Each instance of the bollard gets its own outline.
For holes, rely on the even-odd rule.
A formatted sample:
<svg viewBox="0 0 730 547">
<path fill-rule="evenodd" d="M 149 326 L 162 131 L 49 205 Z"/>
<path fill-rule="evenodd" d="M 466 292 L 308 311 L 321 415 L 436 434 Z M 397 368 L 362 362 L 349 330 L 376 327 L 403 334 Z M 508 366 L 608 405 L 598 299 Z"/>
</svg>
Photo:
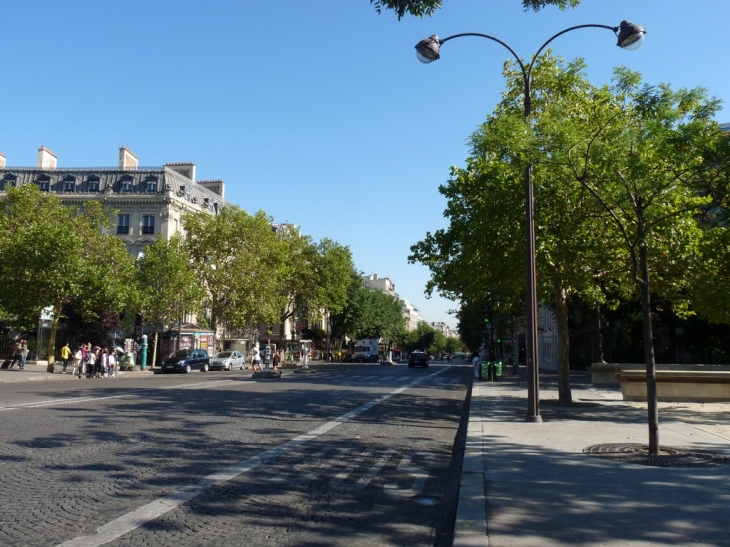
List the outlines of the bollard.
<svg viewBox="0 0 730 547">
<path fill-rule="evenodd" d="M 148 342 L 147 335 L 142 335 L 141 354 L 141 370 L 145 370 L 147 361 L 147 352 Z"/>
</svg>

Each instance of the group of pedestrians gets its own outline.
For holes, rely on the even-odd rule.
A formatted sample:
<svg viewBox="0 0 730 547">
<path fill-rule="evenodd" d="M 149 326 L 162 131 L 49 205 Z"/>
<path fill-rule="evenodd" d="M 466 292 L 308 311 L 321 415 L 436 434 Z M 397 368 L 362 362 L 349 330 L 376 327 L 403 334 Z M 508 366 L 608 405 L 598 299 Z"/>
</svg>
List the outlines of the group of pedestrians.
<svg viewBox="0 0 730 547">
<path fill-rule="evenodd" d="M 259 349 L 254 346 L 251 364 L 253 372 L 255 373 L 264 371 L 263 367 L 261 363 L 261 355 Z M 272 361 L 273 371 L 278 374 L 280 370 L 279 366 L 281 361 L 281 350 L 277 350 L 272 353 Z"/>
<path fill-rule="evenodd" d="M 92 346 L 92 344 L 81 344 L 73 354 L 68 343 L 61 349 L 61 356 L 63 364 L 62 374 L 66 374 L 69 362 L 73 361 L 73 368 L 71 374 L 76 375 L 80 378 L 84 375 L 88 378 L 112 378 L 116 376 L 118 359 L 115 352 L 108 349 L 97 346 Z"/>
</svg>

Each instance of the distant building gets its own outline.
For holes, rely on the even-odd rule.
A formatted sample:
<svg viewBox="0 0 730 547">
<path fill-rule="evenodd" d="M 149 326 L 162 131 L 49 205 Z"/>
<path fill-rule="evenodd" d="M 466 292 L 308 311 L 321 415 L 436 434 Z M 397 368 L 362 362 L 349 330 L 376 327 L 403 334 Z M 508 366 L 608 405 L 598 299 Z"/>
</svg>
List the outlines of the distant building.
<svg viewBox="0 0 730 547">
<path fill-rule="evenodd" d="M 417 329 L 418 323 L 422 320 L 417 309 L 405 299 L 400 299 L 399 301 L 403 314 L 406 319 L 406 328 L 409 332 Z"/>
<path fill-rule="evenodd" d="M 406 329 L 409 331 L 415 331 L 419 322 L 423 320 L 416 308 L 406 300 L 400 297 L 396 291 L 396 285 L 387 277 L 379 278 L 378 273 L 362 276 L 363 283 L 366 287 L 372 290 L 378 290 L 395 298 L 400 303 L 403 315 L 406 321 Z"/>
<path fill-rule="evenodd" d="M 433 329 L 442 333 L 447 337 L 454 337 L 454 338 L 458 337 L 458 333 L 445 323 L 443 322 L 433 322 L 429 324 Z"/>
<path fill-rule="evenodd" d="M 720 123 L 719 126 L 721 130 L 726 132 L 730 132 L 730 123 Z"/>
</svg>

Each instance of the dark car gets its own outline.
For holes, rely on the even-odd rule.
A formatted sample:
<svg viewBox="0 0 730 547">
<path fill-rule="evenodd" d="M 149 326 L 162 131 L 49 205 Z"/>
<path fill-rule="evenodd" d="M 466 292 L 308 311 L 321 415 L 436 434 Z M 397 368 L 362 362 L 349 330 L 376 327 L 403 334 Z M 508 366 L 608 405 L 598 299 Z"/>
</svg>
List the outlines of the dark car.
<svg viewBox="0 0 730 547">
<path fill-rule="evenodd" d="M 418 351 L 412 351 L 408 358 L 408 367 L 411 368 L 417 366 L 421 366 L 425 368 L 429 367 L 429 360 L 428 356 L 424 352 Z"/>
<path fill-rule="evenodd" d="M 174 372 L 183 372 L 188 373 L 194 370 L 200 370 L 207 372 L 210 368 L 210 357 L 206 350 L 202 349 L 182 349 L 176 351 L 163 360 L 161 367 L 163 373 Z"/>
<path fill-rule="evenodd" d="M 355 361 L 354 358 L 355 357 L 351 354 L 347 354 L 342 358 L 342 362 L 345 363 L 351 363 Z"/>
</svg>

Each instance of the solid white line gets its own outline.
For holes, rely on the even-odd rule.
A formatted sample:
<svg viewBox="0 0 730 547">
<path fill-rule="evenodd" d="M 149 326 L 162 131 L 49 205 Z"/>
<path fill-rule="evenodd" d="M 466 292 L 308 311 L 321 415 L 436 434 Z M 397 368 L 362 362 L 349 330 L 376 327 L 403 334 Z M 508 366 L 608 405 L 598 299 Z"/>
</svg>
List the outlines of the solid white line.
<svg viewBox="0 0 730 547">
<path fill-rule="evenodd" d="M 97 528 L 95 535 L 76 537 L 55 547 L 98 547 L 116 539 L 192 499 L 210 486 L 228 481 L 308 442 L 369 410 L 375 406 L 448 369 L 444 368 L 417 379 L 405 386 L 398 388 L 304 434 L 300 435 L 285 443 L 205 477 L 196 483 L 185 486 L 165 496 L 136 509 L 112 521 Z"/>
<path fill-rule="evenodd" d="M 101 401 L 109 399 L 131 397 L 139 395 L 142 391 L 136 390 L 122 394 L 109 396 L 95 396 L 75 397 L 28 403 L 20 403 L 9 406 L 0 407 L 0 411 L 24 408 L 32 408 L 70 404 L 80 403 L 92 401 Z M 216 386 L 236 382 L 233 380 L 217 380 L 179 386 L 168 386 L 160 387 L 157 389 L 165 390 L 169 389 L 174 390 L 185 390 Z"/>
<path fill-rule="evenodd" d="M 92 401 L 104 400 L 118 398 L 129 397 L 133 394 L 121 394 L 123 395 L 103 396 L 77 397 L 72 398 L 58 399 L 40 402 L 15 404 L 15 405 L 4 407 L 0 407 L 0 410 L 8 410 L 20 408 L 31 408 L 69 404 Z"/>
</svg>

